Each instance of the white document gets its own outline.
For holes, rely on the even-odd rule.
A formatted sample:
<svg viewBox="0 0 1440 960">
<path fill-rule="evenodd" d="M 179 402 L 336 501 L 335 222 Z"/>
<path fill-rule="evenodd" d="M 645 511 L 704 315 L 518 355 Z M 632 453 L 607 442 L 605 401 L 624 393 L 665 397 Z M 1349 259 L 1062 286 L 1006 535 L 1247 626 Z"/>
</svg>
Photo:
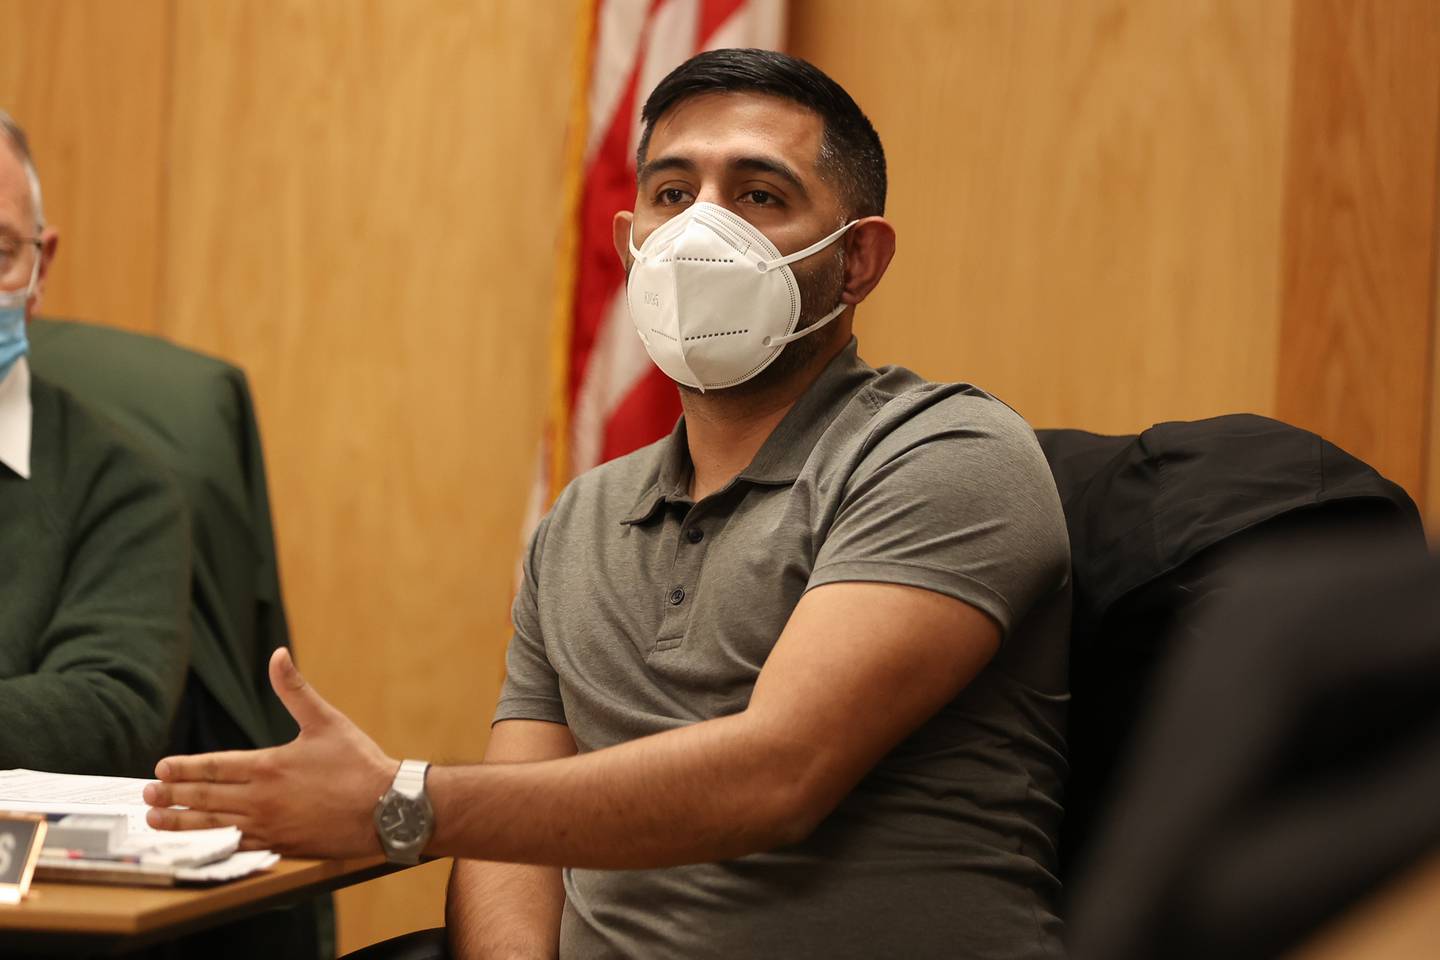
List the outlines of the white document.
<svg viewBox="0 0 1440 960">
<path fill-rule="evenodd" d="M 182 867 L 175 870 L 175 878 L 177 882 L 192 883 L 218 882 L 241 878 L 248 875 L 271 867 L 280 859 L 279 855 L 269 851 L 248 851 L 236 853 L 222 860 L 196 867 Z"/>
<path fill-rule="evenodd" d="M 75 813 L 125 815 L 131 831 L 152 830 L 145 822 L 146 805 L 142 794 L 144 786 L 152 781 L 140 779 L 48 773 L 22 769 L 0 770 L 0 809 L 19 812 L 63 814 Z"/>
<path fill-rule="evenodd" d="M 144 786 L 154 781 L 142 779 L 49 773 L 22 769 L 0 770 L 0 801 L 19 800 L 71 804 L 100 805 L 145 806 L 142 794 Z"/>
<path fill-rule="evenodd" d="M 123 856 L 137 856 L 143 864 L 168 866 L 178 868 L 196 867 L 229 857 L 237 851 L 241 838 L 239 828 L 230 827 L 207 830 L 176 832 L 159 831 L 146 827 L 145 831 L 132 831 L 117 852 Z"/>
<path fill-rule="evenodd" d="M 129 831 L 120 854 L 138 859 L 146 868 L 163 868 L 175 871 L 176 878 L 203 882 L 237 878 L 270 867 L 279 857 L 267 851 L 236 853 L 242 835 L 235 827 L 190 831 L 159 831 L 147 825 L 142 789 L 152 780 L 50 773 L 19 769 L 0 771 L 0 810 L 53 814 L 80 813 L 126 815 Z M 207 874 L 190 876 L 196 869 Z"/>
</svg>

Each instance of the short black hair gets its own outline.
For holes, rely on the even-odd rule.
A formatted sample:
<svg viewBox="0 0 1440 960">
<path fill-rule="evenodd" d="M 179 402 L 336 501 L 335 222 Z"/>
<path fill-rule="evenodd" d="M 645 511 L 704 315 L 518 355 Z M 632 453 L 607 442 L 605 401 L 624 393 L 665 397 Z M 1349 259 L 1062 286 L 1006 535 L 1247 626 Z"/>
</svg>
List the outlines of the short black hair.
<svg viewBox="0 0 1440 960">
<path fill-rule="evenodd" d="M 882 144 L 871 122 L 845 90 L 821 70 L 806 61 L 774 51 L 754 49 L 720 49 L 699 53 L 672 71 L 653 90 L 644 104 L 641 116 L 644 126 L 637 153 L 637 169 L 643 169 L 651 135 L 657 121 L 684 100 L 707 93 L 756 92 L 788 99 L 817 113 L 824 123 L 824 130 L 819 160 L 820 168 L 835 178 L 847 210 L 847 219 L 883 214 L 887 188 L 886 167 Z"/>
</svg>

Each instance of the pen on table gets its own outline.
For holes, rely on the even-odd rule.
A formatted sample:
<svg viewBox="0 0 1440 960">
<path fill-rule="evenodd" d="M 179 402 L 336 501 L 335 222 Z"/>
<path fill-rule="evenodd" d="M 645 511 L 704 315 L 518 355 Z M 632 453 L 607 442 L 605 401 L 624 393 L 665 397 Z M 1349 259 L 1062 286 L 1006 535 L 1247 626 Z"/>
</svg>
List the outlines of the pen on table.
<svg viewBox="0 0 1440 960">
<path fill-rule="evenodd" d="M 91 860 L 108 863 L 140 863 L 142 858 L 138 855 L 131 854 L 112 856 L 98 854 L 79 849 L 52 848 L 48 847 L 44 849 L 44 855 L 73 860 Z"/>
</svg>

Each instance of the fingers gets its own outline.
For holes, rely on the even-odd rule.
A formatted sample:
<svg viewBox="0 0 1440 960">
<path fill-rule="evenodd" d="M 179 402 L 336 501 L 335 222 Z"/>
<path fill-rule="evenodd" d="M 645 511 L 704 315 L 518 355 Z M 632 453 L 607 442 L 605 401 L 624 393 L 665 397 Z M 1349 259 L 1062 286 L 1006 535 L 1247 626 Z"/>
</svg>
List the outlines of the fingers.
<svg viewBox="0 0 1440 960">
<path fill-rule="evenodd" d="M 242 832 L 238 848 L 244 851 L 269 850 L 281 851 L 278 845 L 259 832 L 255 823 L 249 818 L 238 814 L 174 809 L 153 808 L 147 812 L 147 822 L 152 828 L 168 831 L 182 831 L 236 827 Z"/>
<path fill-rule="evenodd" d="M 248 832 L 250 825 L 249 818 L 237 814 L 155 807 L 147 811 L 146 820 L 148 825 L 158 830 L 177 831 L 220 828 L 233 826 L 240 828 L 243 834 Z"/>
<path fill-rule="evenodd" d="M 252 791 L 247 785 L 219 783 L 161 783 L 149 783 L 142 792 L 146 803 L 155 807 L 181 806 L 200 811 L 241 814 L 252 808 Z"/>
<path fill-rule="evenodd" d="M 270 680 L 273 688 L 285 707 L 303 730 L 332 718 L 339 714 L 303 677 L 295 666 L 287 648 L 281 647 L 274 652 L 269 663 Z"/>
<path fill-rule="evenodd" d="M 156 776 L 160 781 L 177 782 L 246 783 L 252 779 L 258 755 L 263 751 L 228 751 L 206 754 L 167 757 L 158 762 L 155 769 Z"/>
</svg>

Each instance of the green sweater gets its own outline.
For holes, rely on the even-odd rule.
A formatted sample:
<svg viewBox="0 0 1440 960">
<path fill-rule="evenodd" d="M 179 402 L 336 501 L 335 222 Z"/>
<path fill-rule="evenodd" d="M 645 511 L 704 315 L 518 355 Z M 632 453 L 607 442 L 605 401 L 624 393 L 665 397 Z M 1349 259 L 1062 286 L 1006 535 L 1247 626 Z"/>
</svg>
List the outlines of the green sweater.
<svg viewBox="0 0 1440 960">
<path fill-rule="evenodd" d="M 190 561 L 188 519 L 178 487 L 162 467 L 137 452 L 66 392 L 39 378 L 32 378 L 31 478 L 24 479 L 0 464 L 0 726 L 0 767 L 147 777 L 165 749 L 187 668 Z"/>
</svg>

